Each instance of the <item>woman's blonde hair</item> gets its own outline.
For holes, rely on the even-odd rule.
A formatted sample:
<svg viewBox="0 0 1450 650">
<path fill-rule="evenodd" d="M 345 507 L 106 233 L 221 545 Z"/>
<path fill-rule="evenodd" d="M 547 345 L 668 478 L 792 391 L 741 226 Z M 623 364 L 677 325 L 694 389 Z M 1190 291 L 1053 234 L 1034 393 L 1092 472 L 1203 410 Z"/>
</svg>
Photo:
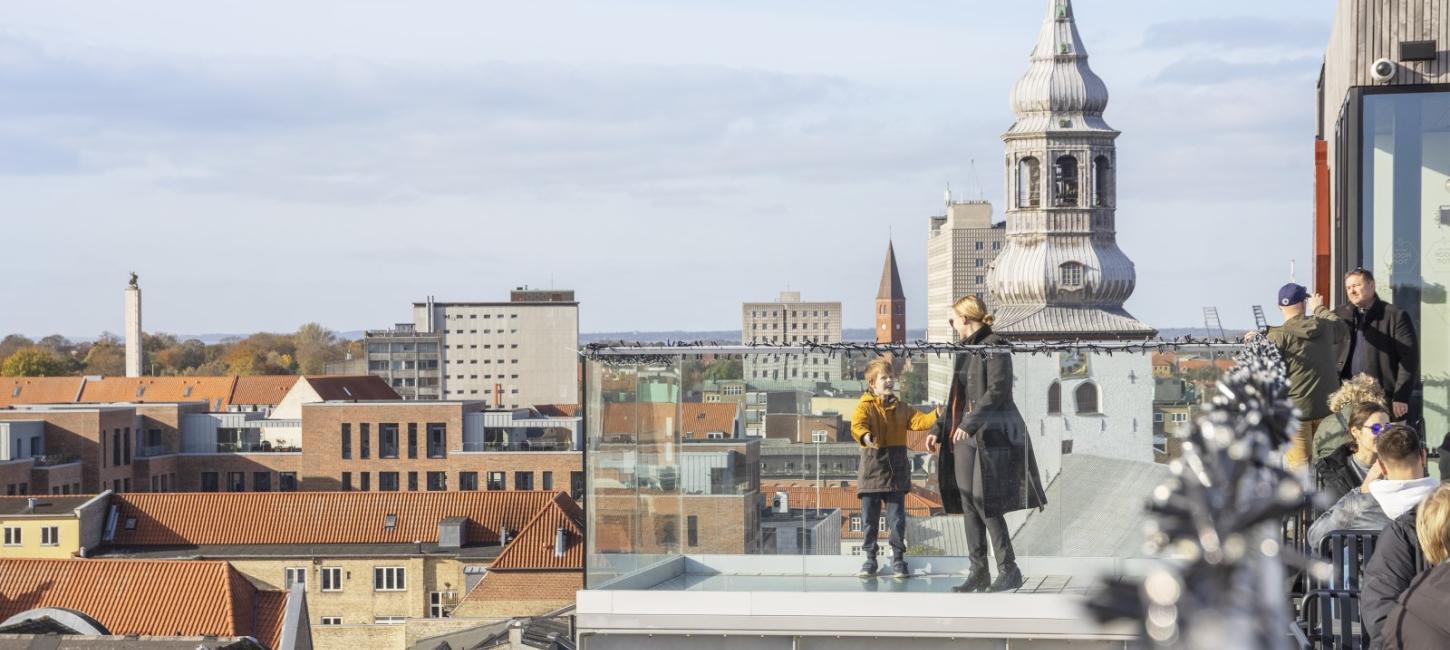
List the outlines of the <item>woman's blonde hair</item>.
<svg viewBox="0 0 1450 650">
<path fill-rule="evenodd" d="M 1416 518 L 1416 534 L 1425 557 L 1429 563 L 1437 565 L 1445 561 L 1450 554 L 1450 483 L 1442 483 L 1420 504 Z"/>
<path fill-rule="evenodd" d="M 1329 404 L 1331 411 L 1338 412 L 1350 405 L 1366 402 L 1376 403 L 1383 407 L 1388 407 L 1383 391 L 1377 380 L 1366 374 L 1362 373 L 1341 384 L 1338 390 L 1330 395 Z"/>
<path fill-rule="evenodd" d="M 979 322 L 990 327 L 995 321 L 995 316 L 989 313 L 985 305 L 981 299 L 973 295 L 968 295 L 957 300 L 953 306 L 954 312 L 963 319 L 970 322 Z"/>
</svg>

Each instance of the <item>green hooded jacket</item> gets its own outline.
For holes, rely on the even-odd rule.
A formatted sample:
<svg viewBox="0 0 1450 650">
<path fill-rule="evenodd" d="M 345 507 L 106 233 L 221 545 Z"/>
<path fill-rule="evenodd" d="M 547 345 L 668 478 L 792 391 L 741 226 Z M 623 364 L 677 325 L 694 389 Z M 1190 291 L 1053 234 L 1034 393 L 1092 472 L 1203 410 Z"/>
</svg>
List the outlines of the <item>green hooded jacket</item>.
<svg viewBox="0 0 1450 650">
<path fill-rule="evenodd" d="M 1312 315 L 1303 315 L 1288 319 L 1283 326 L 1269 328 L 1266 336 L 1280 351 L 1286 363 L 1290 382 L 1290 396 L 1306 421 L 1320 419 L 1330 415 L 1329 398 L 1340 386 L 1336 346 L 1348 333 L 1343 322 L 1326 308 L 1321 307 Z"/>
</svg>

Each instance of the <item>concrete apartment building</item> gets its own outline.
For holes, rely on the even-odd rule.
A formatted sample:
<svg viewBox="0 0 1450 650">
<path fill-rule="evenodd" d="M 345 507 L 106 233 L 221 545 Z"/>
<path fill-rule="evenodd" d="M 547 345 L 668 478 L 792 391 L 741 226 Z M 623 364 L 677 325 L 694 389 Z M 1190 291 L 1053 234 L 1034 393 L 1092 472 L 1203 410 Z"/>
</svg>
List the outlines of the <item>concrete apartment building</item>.
<svg viewBox="0 0 1450 650">
<path fill-rule="evenodd" d="M 742 307 L 742 344 L 765 344 L 838 343 L 842 341 L 841 302 L 801 302 L 800 292 L 784 291 L 775 302 L 744 303 Z M 814 386 L 818 383 L 838 382 L 846 378 L 844 359 L 825 354 L 811 354 L 792 357 L 746 357 L 743 370 L 745 382 L 777 382 L 788 385 Z"/>
<path fill-rule="evenodd" d="M 575 404 L 579 403 L 578 306 L 573 291 L 516 289 L 508 302 L 437 302 L 431 299 L 413 305 L 414 330 L 442 337 L 442 399 L 485 401 L 493 409 L 511 409 L 550 404 Z"/>
<path fill-rule="evenodd" d="M 990 302 L 987 280 L 988 272 L 1006 240 L 1006 222 L 993 223 L 992 205 L 985 201 L 954 201 L 948 193 L 945 216 L 930 217 L 930 232 L 927 247 L 927 340 L 936 343 L 953 342 L 955 335 L 949 323 L 952 304 L 961 297 L 974 295 Z M 928 372 L 928 398 L 943 403 L 949 386 L 950 359 L 940 363 L 930 362 Z"/>
<path fill-rule="evenodd" d="M 444 397 L 442 334 L 419 332 L 412 323 L 401 323 L 390 329 L 365 331 L 363 344 L 364 357 L 328 364 L 326 370 L 328 375 L 346 375 L 369 374 L 381 377 L 404 399 L 435 400 Z"/>
</svg>

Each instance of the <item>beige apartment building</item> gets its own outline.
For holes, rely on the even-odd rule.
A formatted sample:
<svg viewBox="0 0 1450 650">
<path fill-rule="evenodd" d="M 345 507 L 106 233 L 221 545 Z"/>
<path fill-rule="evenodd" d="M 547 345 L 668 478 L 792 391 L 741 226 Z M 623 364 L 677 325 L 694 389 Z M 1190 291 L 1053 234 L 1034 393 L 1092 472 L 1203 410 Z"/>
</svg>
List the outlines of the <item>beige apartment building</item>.
<svg viewBox="0 0 1450 650">
<path fill-rule="evenodd" d="M 578 306 L 573 291 L 522 289 L 512 291 L 508 302 L 437 302 L 430 299 L 412 306 L 415 331 L 441 335 L 443 388 L 441 399 L 484 401 L 492 408 L 523 408 L 536 405 L 579 403 L 578 337 L 579 333 Z"/>
<path fill-rule="evenodd" d="M 742 344 L 779 345 L 798 345 L 804 343 L 838 343 L 842 341 L 841 302 L 802 302 L 799 292 L 784 291 L 775 302 L 744 303 L 742 307 Z M 782 385 L 811 385 L 835 382 L 845 379 L 844 359 L 821 353 L 789 357 L 747 356 L 744 361 L 744 380 L 751 384 L 778 382 Z"/>
<path fill-rule="evenodd" d="M 993 223 L 992 205 L 984 201 L 955 201 L 948 194 L 945 215 L 930 218 L 930 232 L 927 247 L 927 338 L 929 342 L 941 343 L 952 342 L 954 335 L 948 321 L 953 303 L 962 296 L 974 295 L 990 302 L 987 281 L 988 272 L 1006 240 L 1006 222 Z M 928 398 L 943 403 L 949 386 L 950 357 L 943 357 L 942 363 L 930 362 L 928 372 Z"/>
</svg>

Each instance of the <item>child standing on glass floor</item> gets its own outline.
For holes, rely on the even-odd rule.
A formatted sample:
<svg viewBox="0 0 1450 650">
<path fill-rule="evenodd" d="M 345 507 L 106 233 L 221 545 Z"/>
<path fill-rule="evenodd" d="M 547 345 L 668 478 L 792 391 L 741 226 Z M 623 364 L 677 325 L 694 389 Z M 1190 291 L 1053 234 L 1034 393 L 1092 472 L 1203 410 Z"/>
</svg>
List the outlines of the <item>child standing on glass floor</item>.
<svg viewBox="0 0 1450 650">
<path fill-rule="evenodd" d="M 877 561 L 879 528 L 882 506 L 885 505 L 894 577 L 908 578 L 909 571 L 905 558 L 905 495 L 912 490 L 911 477 L 912 467 L 907 448 L 909 431 L 930 431 L 942 409 L 923 414 L 903 402 L 895 395 L 895 371 L 889 358 L 879 358 L 869 363 L 864 374 L 869 388 L 861 397 L 852 418 L 851 434 L 861 447 L 857 489 L 861 502 L 862 524 L 865 537 L 862 550 L 867 559 L 858 574 L 862 578 L 874 576 L 878 569 Z"/>
</svg>

